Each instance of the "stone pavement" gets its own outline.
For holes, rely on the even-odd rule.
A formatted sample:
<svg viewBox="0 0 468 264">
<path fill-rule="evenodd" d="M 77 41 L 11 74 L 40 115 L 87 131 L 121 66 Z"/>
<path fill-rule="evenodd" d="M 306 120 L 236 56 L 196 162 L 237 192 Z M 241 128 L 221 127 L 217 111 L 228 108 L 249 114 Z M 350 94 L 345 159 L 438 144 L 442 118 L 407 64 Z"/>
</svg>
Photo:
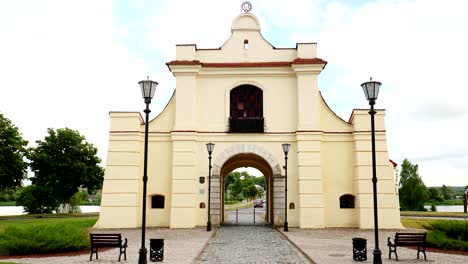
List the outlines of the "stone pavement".
<svg viewBox="0 0 468 264">
<path fill-rule="evenodd" d="M 337 228 L 335 229 L 305 229 L 289 228 L 289 232 L 282 232 L 282 229 L 278 229 L 292 242 L 313 260 L 315 264 L 336 263 L 344 264 L 351 263 L 372 263 L 373 258 L 374 240 L 374 230 L 350 229 Z M 426 251 L 427 261 L 424 261 L 423 253 L 420 253 L 420 260 L 417 259 L 417 250 L 401 247 L 397 247 L 397 251 L 399 258 L 398 263 L 395 259 L 395 255 L 392 253 L 392 259 L 388 259 L 388 253 L 387 238 L 390 237 L 393 239 L 395 232 L 403 230 L 380 230 L 379 235 L 379 247 L 382 252 L 382 263 L 404 264 L 409 263 L 430 263 L 453 264 L 468 264 L 468 255 L 458 255 L 437 253 Z M 358 237 L 367 239 L 367 261 L 361 262 L 355 262 L 352 258 L 352 238 Z M 421 230 L 413 229 L 406 229 L 405 232 L 421 232 Z"/>
<path fill-rule="evenodd" d="M 282 228 L 276 229 L 263 226 L 230 226 L 217 229 L 207 233 L 205 228 L 183 229 L 147 229 L 147 242 L 151 238 L 161 238 L 165 239 L 164 263 L 185 264 L 195 263 L 199 264 L 224 263 L 269 264 L 289 264 L 310 263 L 307 257 L 301 255 L 293 245 L 287 242 L 286 237 L 311 259 L 316 264 L 334 263 L 341 264 L 351 263 L 358 264 L 352 260 L 352 237 L 367 238 L 368 260 L 360 263 L 372 263 L 372 251 L 374 247 L 374 230 L 348 229 L 304 229 L 290 228 L 288 232 L 282 232 Z M 431 252 L 426 252 L 428 261 L 416 260 L 416 250 L 401 247 L 397 249 L 400 261 L 396 262 L 392 254 L 392 260 L 388 260 L 388 249 L 386 242 L 388 236 L 393 237 L 396 230 L 380 230 L 379 235 L 383 263 L 392 263 L 396 264 L 415 263 L 467 264 L 468 260 L 468 255 L 454 255 Z M 83 254 L 70 256 L 11 259 L 1 259 L 0 263 L 4 262 L 48 264 L 109 263 L 118 263 L 118 248 L 99 252 L 99 260 L 89 261 L 89 251 Z M 122 229 L 118 230 L 102 230 L 98 232 L 119 232 L 128 238 L 127 260 L 120 263 L 137 263 L 141 237 L 141 231 L 137 229 Z M 146 246 L 149 252 L 149 241 Z"/>
<path fill-rule="evenodd" d="M 307 264 L 311 263 L 309 259 L 305 256 L 282 235 L 274 229 L 268 226 L 222 226 L 217 232 L 215 236 L 211 239 L 206 248 L 196 262 L 196 264 L 217 264 L 221 263 L 232 264 L 236 263 L 249 264 L 270 264 L 274 263 Z"/>
</svg>

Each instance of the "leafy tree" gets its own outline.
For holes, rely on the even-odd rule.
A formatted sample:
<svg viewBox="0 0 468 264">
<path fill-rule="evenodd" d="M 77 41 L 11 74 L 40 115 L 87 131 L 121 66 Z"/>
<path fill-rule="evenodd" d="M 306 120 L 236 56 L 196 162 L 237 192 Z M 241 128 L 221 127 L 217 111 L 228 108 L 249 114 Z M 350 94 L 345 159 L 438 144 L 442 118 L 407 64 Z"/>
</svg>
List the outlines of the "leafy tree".
<svg viewBox="0 0 468 264">
<path fill-rule="evenodd" d="M 30 166 L 35 175 L 31 179 L 33 184 L 40 186 L 49 187 L 54 197 L 61 203 L 69 203 L 72 196 L 81 188 L 87 188 L 90 193 L 102 186 L 104 170 L 99 164 L 101 160 L 97 155 L 97 149 L 91 144 L 85 141 L 84 137 L 77 131 L 66 128 L 56 130 L 48 129 L 48 134 L 43 141 L 36 141 L 37 147 L 31 149 L 29 157 L 31 161 Z"/>
<path fill-rule="evenodd" d="M 225 188 L 225 192 L 229 192 L 229 196 L 232 200 L 236 200 L 240 201 L 244 199 L 250 200 L 254 199 L 262 193 L 257 189 L 256 184 L 258 178 L 254 176 L 247 174 L 249 173 L 244 171 L 242 172 L 232 172 L 226 176 L 224 184 Z"/>
<path fill-rule="evenodd" d="M 402 210 L 417 210 L 421 211 L 425 210 L 424 207 L 424 202 L 428 200 L 429 196 L 428 191 L 420 176 L 418 172 L 418 164 L 411 164 L 411 162 L 405 159 L 402 164 L 402 168 L 400 174 L 400 191 L 399 189 L 400 206 Z"/>
<path fill-rule="evenodd" d="M 454 195 L 452 188 L 445 185 L 442 185 L 441 192 L 442 195 L 445 200 L 453 199 Z"/>
<path fill-rule="evenodd" d="M 23 206 L 26 213 L 33 214 L 39 214 L 52 213 L 52 211 L 56 210 L 59 204 L 59 203 L 52 193 L 52 191 L 50 188 L 41 186 L 34 185 L 30 185 L 23 188 L 16 200 L 16 205 Z"/>
<path fill-rule="evenodd" d="M 266 180 L 264 176 L 260 177 L 256 177 L 254 178 L 255 184 L 261 186 L 265 191 L 266 189 Z"/>
<path fill-rule="evenodd" d="M 439 192 L 437 188 L 433 187 L 429 187 L 428 190 L 429 199 L 433 201 L 435 201 L 440 202 L 444 200 L 440 193 Z"/>
<path fill-rule="evenodd" d="M 13 125 L 9 119 L 0 114 L 0 191 L 7 189 L 13 189 L 16 187 L 22 186 L 22 180 L 26 178 L 27 163 L 23 158 L 27 152 L 26 145 L 27 147 L 28 142 L 24 140 L 19 132 L 18 128 Z"/>
</svg>

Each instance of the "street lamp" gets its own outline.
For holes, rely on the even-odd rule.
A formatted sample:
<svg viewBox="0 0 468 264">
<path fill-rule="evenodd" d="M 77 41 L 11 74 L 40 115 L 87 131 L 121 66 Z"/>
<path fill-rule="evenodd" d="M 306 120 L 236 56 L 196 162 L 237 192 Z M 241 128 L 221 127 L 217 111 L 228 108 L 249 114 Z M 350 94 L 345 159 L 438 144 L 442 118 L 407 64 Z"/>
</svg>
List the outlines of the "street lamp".
<svg viewBox="0 0 468 264">
<path fill-rule="evenodd" d="M 287 196 L 287 182 L 288 184 L 287 177 L 287 166 L 288 154 L 291 145 L 287 143 L 283 143 L 282 146 L 284 152 L 285 158 L 285 167 L 284 165 L 285 173 L 285 210 L 284 215 L 285 213 L 284 230 L 286 232 L 288 232 L 287 209 L 288 211 Z"/>
<path fill-rule="evenodd" d="M 370 77 L 370 81 L 361 84 L 366 97 L 369 102 L 370 108 L 369 114 L 371 115 L 371 132 L 372 154 L 372 169 L 373 177 L 372 175 L 373 191 L 373 196 L 374 218 L 375 247 L 373 254 L 373 264 L 382 264 L 381 255 L 381 251 L 379 248 L 378 225 L 377 190 L 376 164 L 375 138 L 375 133 L 374 116 L 376 112 L 374 109 L 375 102 L 378 96 L 379 91 L 379 87 L 382 86 L 380 82 L 373 81 Z"/>
<path fill-rule="evenodd" d="M 149 76 L 147 79 L 139 82 L 141 88 L 142 96 L 146 105 L 146 109 L 144 111 L 146 119 L 145 120 L 145 129 L 144 156 L 144 163 L 143 186 L 142 209 L 142 232 L 141 247 L 139 251 L 139 257 L 138 264 L 147 264 L 147 250 L 145 247 L 145 239 L 146 217 L 146 206 L 147 184 L 148 177 L 147 174 L 147 169 L 148 147 L 148 125 L 149 115 L 150 111 L 149 106 L 154 95 L 158 83 L 154 81 L 149 80 Z"/>
<path fill-rule="evenodd" d="M 207 231 L 211 231 L 211 220 L 210 213 L 211 195 L 211 167 L 212 169 L 211 163 L 211 159 L 212 159 L 211 155 L 213 151 L 215 144 L 214 144 L 210 142 L 206 144 L 207 149 L 209 156 L 209 166 L 208 187 L 208 214 L 207 227 Z"/>
</svg>

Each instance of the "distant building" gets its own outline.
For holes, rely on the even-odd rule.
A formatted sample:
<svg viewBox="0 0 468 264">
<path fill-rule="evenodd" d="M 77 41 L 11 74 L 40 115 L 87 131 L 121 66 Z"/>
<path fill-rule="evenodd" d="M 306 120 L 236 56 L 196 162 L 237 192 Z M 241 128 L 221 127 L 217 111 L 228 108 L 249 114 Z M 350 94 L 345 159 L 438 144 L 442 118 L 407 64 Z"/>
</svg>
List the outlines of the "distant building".
<svg viewBox="0 0 468 264">
<path fill-rule="evenodd" d="M 218 49 L 201 49 L 193 44 L 176 45 L 176 59 L 166 64 L 177 80 L 175 92 L 165 109 L 149 123 L 149 148 L 147 226 L 161 226 L 175 228 L 188 228 L 207 225 L 208 182 L 200 183 L 199 177 L 208 175 L 208 156 L 205 145 L 208 141 L 215 143 L 212 174 L 211 219 L 214 225 L 223 223 L 224 194 L 223 178 L 236 168 L 253 167 L 261 171 L 266 179 L 267 220 L 275 225 L 283 225 L 285 209 L 287 205 L 289 226 L 305 228 L 346 227 L 373 228 L 373 215 L 370 119 L 367 109 L 354 109 L 348 121 L 344 121 L 328 107 L 318 88 L 317 79 L 327 62 L 317 56 L 316 43 L 298 43 L 292 48 L 275 48 L 262 37 L 258 19 L 248 11 L 236 17 L 232 24 L 232 36 Z M 144 122 L 139 112 L 111 112 L 108 156 L 98 228 L 122 228 L 139 227 L 141 223 L 144 126 Z M 399 208 L 392 165 L 388 158 L 384 120 L 385 110 L 378 110 L 375 117 L 379 208 L 379 227 L 384 228 L 401 228 Z M 291 143 L 288 164 L 288 205 L 284 204 L 285 175 L 282 143 Z"/>
</svg>

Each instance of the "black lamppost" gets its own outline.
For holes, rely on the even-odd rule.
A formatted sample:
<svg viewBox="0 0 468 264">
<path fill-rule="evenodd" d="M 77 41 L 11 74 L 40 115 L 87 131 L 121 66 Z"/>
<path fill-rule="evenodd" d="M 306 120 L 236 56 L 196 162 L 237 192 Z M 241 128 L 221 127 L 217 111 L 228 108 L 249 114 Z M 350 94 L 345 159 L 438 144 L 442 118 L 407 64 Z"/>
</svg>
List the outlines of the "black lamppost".
<svg viewBox="0 0 468 264">
<path fill-rule="evenodd" d="M 372 77 L 369 82 L 361 84 L 366 97 L 369 102 L 370 108 L 369 114 L 371 115 L 371 132 L 372 154 L 372 169 L 373 177 L 372 175 L 373 191 L 373 196 L 374 218 L 375 247 L 373 254 L 373 264 L 382 264 L 381 255 L 381 251 L 379 248 L 378 223 L 377 192 L 376 162 L 375 139 L 375 133 L 374 116 L 376 112 L 374 109 L 375 102 L 378 96 L 379 90 L 380 85 L 381 87 L 381 82 L 372 81 Z"/>
<path fill-rule="evenodd" d="M 288 184 L 287 177 L 287 166 L 288 154 L 291 145 L 287 143 L 283 143 L 282 146 L 284 152 L 285 158 L 285 167 L 284 165 L 285 173 L 285 210 L 284 215 L 285 213 L 284 230 L 286 232 L 288 232 L 288 228 L 287 213 L 288 209 L 287 196 L 287 182 Z"/>
<path fill-rule="evenodd" d="M 211 167 L 212 169 L 211 163 L 211 159 L 212 159 L 211 155 L 213 151 L 215 144 L 214 144 L 210 142 L 206 144 L 207 149 L 209 156 L 209 166 L 208 187 L 208 214 L 207 227 L 207 231 L 211 231 L 211 219 L 210 215 L 211 193 Z"/>
<path fill-rule="evenodd" d="M 147 264 L 147 250 L 145 247 L 145 239 L 146 217 L 146 206 L 147 184 L 148 177 L 147 174 L 147 169 L 148 147 L 148 127 L 149 115 L 150 111 L 149 106 L 154 95 L 158 83 L 154 81 L 149 80 L 149 76 L 147 79 L 139 82 L 141 88 L 142 96 L 146 105 L 146 109 L 144 110 L 145 116 L 145 129 L 144 156 L 143 192 L 142 203 L 142 232 L 141 247 L 139 251 L 139 257 L 138 264 Z"/>
</svg>

